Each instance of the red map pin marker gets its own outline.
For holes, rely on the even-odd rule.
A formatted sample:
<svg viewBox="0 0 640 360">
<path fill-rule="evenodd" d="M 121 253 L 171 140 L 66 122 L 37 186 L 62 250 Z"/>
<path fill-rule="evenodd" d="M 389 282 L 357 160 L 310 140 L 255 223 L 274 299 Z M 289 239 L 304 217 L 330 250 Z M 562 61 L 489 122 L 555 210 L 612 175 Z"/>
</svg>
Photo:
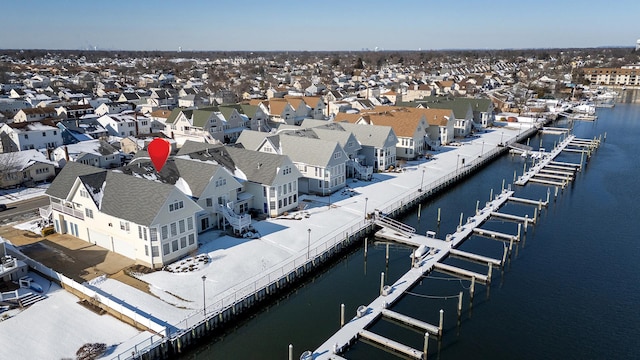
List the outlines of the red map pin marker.
<svg viewBox="0 0 640 360">
<path fill-rule="evenodd" d="M 147 150 L 150 156 L 152 162 L 157 171 L 160 172 L 167 160 L 169 156 L 171 146 L 168 140 L 160 138 L 155 138 L 148 146 Z"/>
</svg>

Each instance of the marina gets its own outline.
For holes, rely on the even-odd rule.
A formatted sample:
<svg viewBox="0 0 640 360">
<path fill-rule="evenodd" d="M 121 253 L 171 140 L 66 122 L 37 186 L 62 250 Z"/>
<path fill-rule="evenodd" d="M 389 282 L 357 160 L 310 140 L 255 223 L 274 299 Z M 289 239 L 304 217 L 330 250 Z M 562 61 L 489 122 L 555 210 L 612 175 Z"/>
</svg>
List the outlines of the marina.
<svg viewBox="0 0 640 360">
<path fill-rule="evenodd" d="M 484 208 L 477 210 L 475 215 L 468 218 L 465 224 L 460 223 L 455 233 L 446 235 L 446 240 L 440 240 L 427 236 L 415 234 L 415 230 L 401 223 L 389 221 L 384 215 L 381 221 L 376 218 L 374 222 L 383 228 L 376 233 L 376 237 L 395 242 L 416 246 L 428 246 L 430 250 L 419 253 L 416 249 L 412 254 L 412 269 L 391 285 L 384 285 L 384 272 L 381 276 L 380 296 L 365 307 L 358 308 L 357 316 L 345 324 L 332 336 L 313 352 L 315 359 L 340 359 L 339 354 L 347 347 L 359 339 L 367 340 L 390 350 L 412 358 L 426 359 L 426 350 L 421 351 L 402 344 L 367 330 L 372 323 L 390 314 L 397 314 L 388 309 L 426 275 L 434 271 L 472 281 L 470 292 L 472 298 L 476 282 L 485 285 L 490 284 L 493 267 L 503 267 L 507 252 L 512 250 L 513 242 L 520 241 L 520 223 L 517 236 L 479 228 L 491 217 L 499 217 L 529 223 L 528 217 L 511 215 L 497 212 L 503 205 L 513 198 L 514 192 L 505 188 L 493 200 L 488 202 Z M 455 249 L 472 235 L 476 234 L 510 242 L 509 250 L 505 249 L 503 261 Z M 424 349 L 428 348 L 429 335 L 438 337 L 442 336 L 442 323 L 437 326 L 417 320 L 405 315 L 393 315 L 394 319 L 403 324 L 419 328 L 425 331 L 425 342 Z M 488 266 L 487 274 L 481 274 L 473 271 L 443 263 L 448 255 Z M 543 202 L 524 199 L 527 203 L 542 206 Z"/>
</svg>

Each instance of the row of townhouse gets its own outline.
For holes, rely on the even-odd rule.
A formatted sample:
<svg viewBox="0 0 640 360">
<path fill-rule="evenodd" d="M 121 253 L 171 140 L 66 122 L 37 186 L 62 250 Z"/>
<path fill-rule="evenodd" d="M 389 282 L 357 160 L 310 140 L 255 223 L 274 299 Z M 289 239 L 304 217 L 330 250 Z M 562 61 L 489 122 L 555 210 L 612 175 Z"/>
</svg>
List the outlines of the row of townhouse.
<svg viewBox="0 0 640 360">
<path fill-rule="evenodd" d="M 225 143 L 234 142 L 243 130 L 248 129 L 258 129 L 267 122 L 268 116 L 261 107 L 253 105 L 243 104 L 230 105 L 211 107 L 196 109 L 191 108 L 187 109 L 177 108 L 172 111 L 164 121 L 165 125 L 164 133 L 168 136 L 175 139 L 179 139 L 183 142 L 188 140 L 212 143 Z"/>
<path fill-rule="evenodd" d="M 275 123 L 293 125 L 300 125 L 303 120 L 308 118 L 317 119 L 324 119 L 327 107 L 323 98 L 319 96 L 291 96 L 287 95 L 282 98 L 273 97 L 268 100 L 251 100 L 249 104 L 260 106 L 269 116 L 269 120 Z"/>
<path fill-rule="evenodd" d="M 158 268 L 187 255 L 197 248 L 198 233 L 214 228 L 230 228 L 236 233 L 244 233 L 251 225 L 250 209 L 258 209 L 274 217 L 298 208 L 298 182 L 301 174 L 287 156 L 263 153 L 233 147 L 189 142 L 182 149 L 178 156 L 171 158 L 158 174 L 146 157 L 141 156 L 119 171 L 106 170 L 78 163 L 68 163 L 46 192 L 50 199 L 50 206 L 41 210 L 41 215 L 52 218 L 56 232 L 69 234 L 123 255 L 153 268 Z"/>
<path fill-rule="evenodd" d="M 429 149 L 435 149 L 452 141 L 454 137 L 456 120 L 452 110 L 446 109 L 435 109 L 392 107 L 385 106 L 376 108 L 370 111 L 354 114 L 339 113 L 336 117 L 335 122 L 346 122 L 361 125 L 382 125 L 392 128 L 397 138 L 394 155 L 402 159 L 412 160 L 421 156 Z"/>
</svg>

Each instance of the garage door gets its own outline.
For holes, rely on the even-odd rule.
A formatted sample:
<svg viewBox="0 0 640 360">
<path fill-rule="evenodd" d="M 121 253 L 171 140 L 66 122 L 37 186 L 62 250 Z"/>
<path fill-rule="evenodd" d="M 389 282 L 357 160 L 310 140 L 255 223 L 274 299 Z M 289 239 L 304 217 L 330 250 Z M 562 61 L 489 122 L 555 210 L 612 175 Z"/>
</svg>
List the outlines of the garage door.
<svg viewBox="0 0 640 360">
<path fill-rule="evenodd" d="M 114 252 L 135 260 L 136 258 L 136 253 L 134 244 L 130 242 L 118 238 L 114 238 L 113 240 L 114 248 Z"/>
<path fill-rule="evenodd" d="M 90 242 L 104 248 L 108 250 L 113 250 L 111 240 L 109 236 L 93 230 L 89 229 L 89 236 Z"/>
</svg>

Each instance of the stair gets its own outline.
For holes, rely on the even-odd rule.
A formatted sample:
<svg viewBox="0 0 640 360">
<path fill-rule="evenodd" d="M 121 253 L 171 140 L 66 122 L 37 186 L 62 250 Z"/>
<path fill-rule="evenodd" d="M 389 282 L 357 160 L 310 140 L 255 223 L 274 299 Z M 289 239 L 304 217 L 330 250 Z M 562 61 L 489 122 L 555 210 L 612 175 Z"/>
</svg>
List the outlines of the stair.
<svg viewBox="0 0 640 360">
<path fill-rule="evenodd" d="M 18 301 L 19 304 L 21 308 L 25 308 L 33 304 L 42 300 L 46 299 L 46 296 L 38 294 L 35 294 L 30 292 L 20 297 Z"/>
<path fill-rule="evenodd" d="M 232 228 L 236 231 L 241 233 L 243 230 L 248 228 L 251 224 L 251 216 L 247 214 L 248 215 L 239 215 L 234 212 L 232 207 L 233 203 L 230 202 L 225 205 L 220 204 L 219 207 L 220 212 L 229 223 Z"/>
<path fill-rule="evenodd" d="M 374 221 L 375 224 L 382 227 L 387 228 L 399 234 L 408 238 L 411 238 L 414 233 L 416 232 L 415 228 L 381 214 L 376 213 Z"/>
</svg>

